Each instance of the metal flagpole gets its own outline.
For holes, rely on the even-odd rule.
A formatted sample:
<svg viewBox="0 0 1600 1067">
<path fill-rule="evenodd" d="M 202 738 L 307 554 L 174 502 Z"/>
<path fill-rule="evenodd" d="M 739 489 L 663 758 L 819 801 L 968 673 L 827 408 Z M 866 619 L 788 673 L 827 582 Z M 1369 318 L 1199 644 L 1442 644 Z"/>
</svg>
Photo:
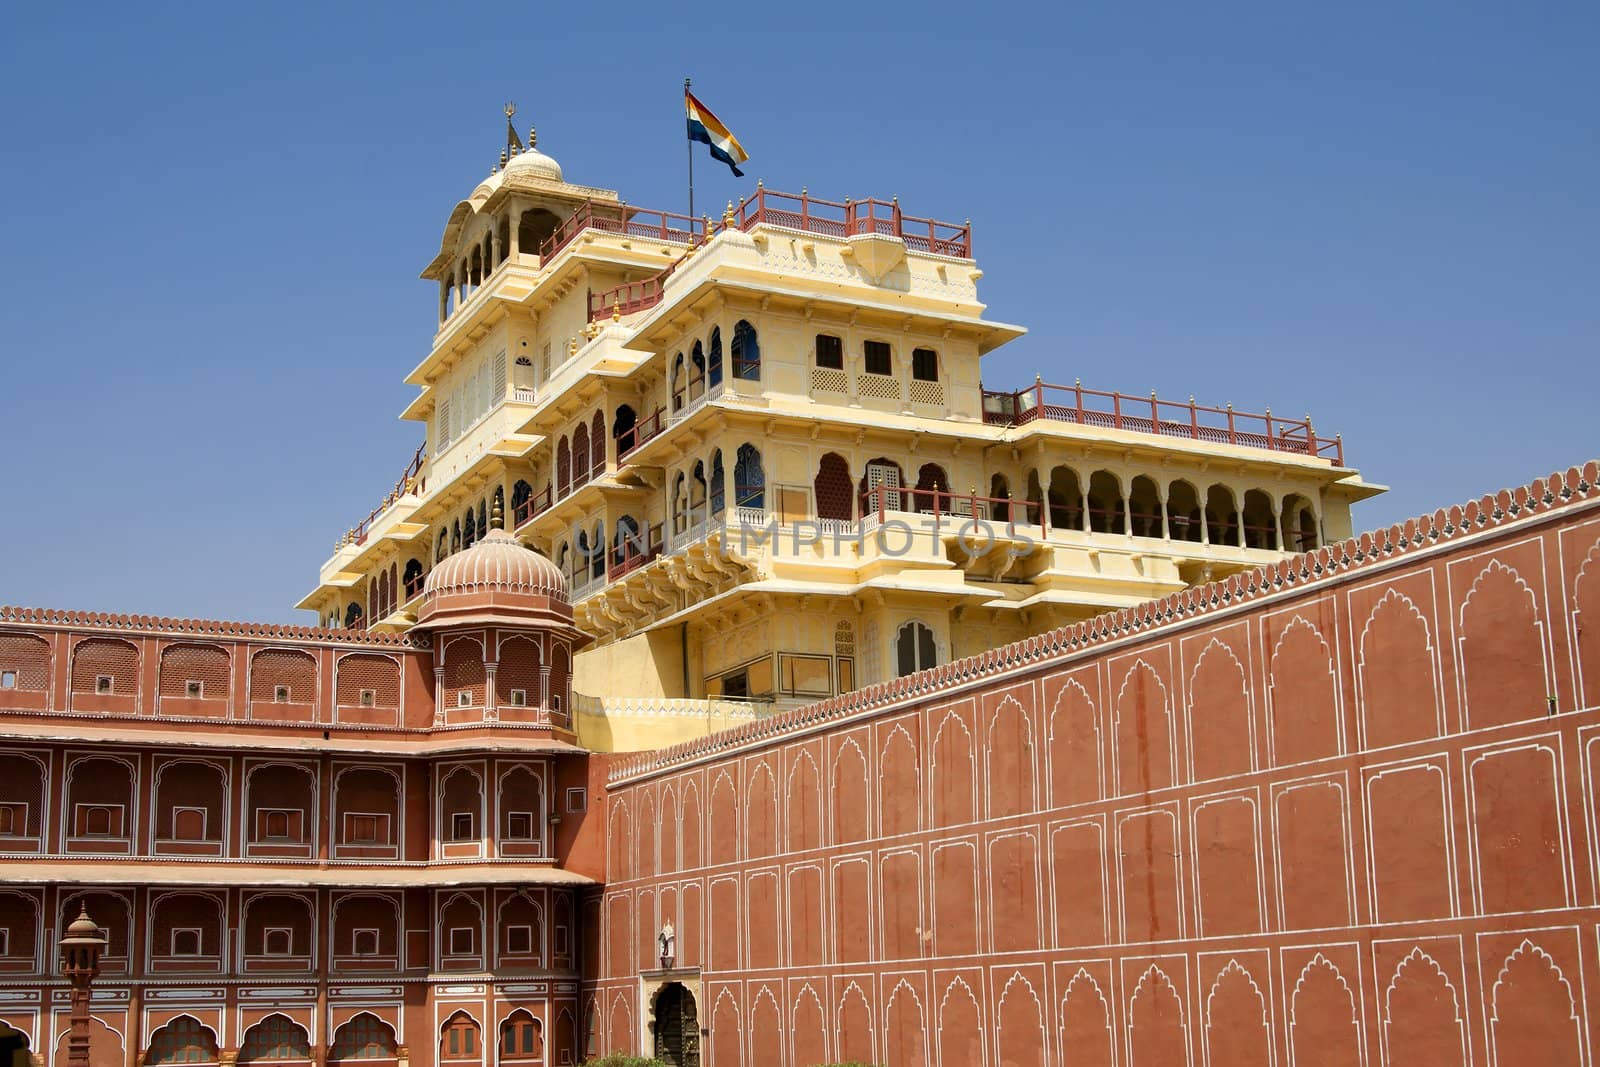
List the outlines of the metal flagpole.
<svg viewBox="0 0 1600 1067">
<path fill-rule="evenodd" d="M 686 117 L 686 141 L 688 148 L 688 203 L 689 229 L 692 245 L 692 235 L 693 221 L 695 217 L 694 206 L 693 162 L 694 155 L 693 140 L 688 138 Z M 690 90 L 691 82 L 686 76 L 684 83 L 685 101 L 687 117 L 687 101 Z"/>
</svg>

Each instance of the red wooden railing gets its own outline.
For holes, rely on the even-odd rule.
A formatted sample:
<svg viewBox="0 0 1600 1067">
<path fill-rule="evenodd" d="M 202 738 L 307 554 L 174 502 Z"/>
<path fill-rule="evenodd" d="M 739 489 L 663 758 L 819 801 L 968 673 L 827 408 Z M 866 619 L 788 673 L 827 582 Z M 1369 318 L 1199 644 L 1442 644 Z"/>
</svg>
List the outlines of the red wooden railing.
<svg viewBox="0 0 1600 1067">
<path fill-rule="evenodd" d="M 624 534 L 620 543 L 613 548 L 608 556 L 607 578 L 613 581 L 646 565 L 660 556 L 664 547 L 664 524 L 658 523 L 651 526 L 641 535 L 637 534 L 631 537 Z"/>
<path fill-rule="evenodd" d="M 340 541 L 340 546 L 352 543 L 358 545 L 364 544 L 376 518 L 395 503 L 402 495 L 413 489 L 420 493 L 425 489 L 425 481 L 418 480 L 426 452 L 426 440 L 418 448 L 397 482 L 381 504 L 376 507 Z"/>
<path fill-rule="evenodd" d="M 640 281 L 626 283 L 598 293 L 591 293 L 589 297 L 589 321 L 593 322 L 612 315 L 624 315 L 650 308 L 659 303 L 664 295 L 664 286 L 666 281 L 682 262 L 681 258 L 657 274 Z"/>
<path fill-rule="evenodd" d="M 997 425 L 1018 426 L 1040 419 L 1244 446 L 1329 459 L 1335 465 L 1344 466 L 1341 437 L 1318 436 L 1309 418 L 1301 420 L 1281 419 L 1268 413 L 1256 414 L 1198 404 L 1161 400 L 1153 394 L 1146 397 L 1038 382 L 1033 386 L 1014 392 L 983 390 L 984 422 Z"/>
<path fill-rule="evenodd" d="M 425 570 L 413 577 L 404 581 L 404 589 L 407 602 L 421 594 L 429 572 Z"/>
<path fill-rule="evenodd" d="M 950 517 L 964 520 L 970 518 L 993 522 L 1042 525 L 1040 503 L 1027 500 L 954 493 L 944 490 L 878 486 L 861 494 L 858 501 L 862 518 L 874 515 L 882 522 L 889 512 L 928 514 L 937 517 Z"/>
<path fill-rule="evenodd" d="M 616 448 L 619 463 L 639 446 L 656 436 L 665 428 L 666 413 L 664 408 L 658 407 L 650 416 L 638 421 L 631 427 L 616 434 Z"/>
<path fill-rule="evenodd" d="M 552 497 L 552 486 L 546 486 L 543 490 L 524 501 L 513 505 L 513 530 L 518 529 L 548 509 L 553 502 Z"/>
<path fill-rule="evenodd" d="M 639 208 L 627 205 L 587 201 L 567 219 L 540 245 L 538 252 L 542 261 L 548 261 L 586 229 L 628 236 L 650 238 L 678 243 L 689 244 L 704 238 L 705 221 L 684 215 Z"/>
<path fill-rule="evenodd" d="M 872 233 L 900 237 L 910 250 L 964 258 L 972 258 L 971 223 L 956 224 L 903 214 L 897 200 L 885 201 L 876 199 L 832 201 L 758 188 L 756 192 L 741 202 L 736 211 L 736 224 L 742 231 L 763 223 L 839 238 Z"/>
</svg>

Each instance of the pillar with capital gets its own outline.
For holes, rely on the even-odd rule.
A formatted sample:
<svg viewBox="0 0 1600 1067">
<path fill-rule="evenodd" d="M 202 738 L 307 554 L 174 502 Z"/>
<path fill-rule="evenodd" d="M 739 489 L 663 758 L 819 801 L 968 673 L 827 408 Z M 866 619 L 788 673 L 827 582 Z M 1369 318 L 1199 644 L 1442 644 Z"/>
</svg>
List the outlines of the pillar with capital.
<svg viewBox="0 0 1600 1067">
<path fill-rule="evenodd" d="M 70 923 L 60 941 L 62 972 L 70 984 L 70 1026 L 68 1036 L 66 1062 L 69 1067 L 90 1067 L 90 1003 L 92 982 L 98 976 L 100 957 L 108 942 L 96 923 L 86 913 L 86 902 L 80 902 L 80 916 Z"/>
</svg>

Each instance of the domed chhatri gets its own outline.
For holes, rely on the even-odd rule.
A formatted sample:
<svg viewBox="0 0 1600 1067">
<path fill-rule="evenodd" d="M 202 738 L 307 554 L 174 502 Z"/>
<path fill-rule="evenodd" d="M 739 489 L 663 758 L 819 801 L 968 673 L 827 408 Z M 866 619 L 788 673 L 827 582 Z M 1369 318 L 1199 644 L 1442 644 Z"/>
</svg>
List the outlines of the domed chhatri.
<svg viewBox="0 0 1600 1067">
<path fill-rule="evenodd" d="M 558 162 L 536 149 L 536 130 L 530 126 L 527 148 L 510 157 L 504 168 L 505 173 L 539 178 L 559 183 L 564 181 L 562 169 Z"/>
<path fill-rule="evenodd" d="M 503 529 L 494 528 L 475 544 L 446 558 L 426 577 L 422 604 L 418 612 L 418 625 L 433 628 L 471 624 L 542 625 L 572 626 L 572 611 L 566 578 L 551 560 L 523 545 Z"/>
</svg>

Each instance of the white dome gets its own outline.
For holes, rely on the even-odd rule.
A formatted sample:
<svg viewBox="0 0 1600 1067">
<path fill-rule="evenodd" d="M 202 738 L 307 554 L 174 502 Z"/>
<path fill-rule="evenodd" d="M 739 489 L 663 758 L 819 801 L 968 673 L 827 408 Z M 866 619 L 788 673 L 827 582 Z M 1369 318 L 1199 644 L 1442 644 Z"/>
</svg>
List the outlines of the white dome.
<svg viewBox="0 0 1600 1067">
<path fill-rule="evenodd" d="M 563 174 L 561 166 L 552 158 L 531 147 L 508 160 L 503 173 L 525 175 L 557 182 L 563 182 Z"/>
</svg>

